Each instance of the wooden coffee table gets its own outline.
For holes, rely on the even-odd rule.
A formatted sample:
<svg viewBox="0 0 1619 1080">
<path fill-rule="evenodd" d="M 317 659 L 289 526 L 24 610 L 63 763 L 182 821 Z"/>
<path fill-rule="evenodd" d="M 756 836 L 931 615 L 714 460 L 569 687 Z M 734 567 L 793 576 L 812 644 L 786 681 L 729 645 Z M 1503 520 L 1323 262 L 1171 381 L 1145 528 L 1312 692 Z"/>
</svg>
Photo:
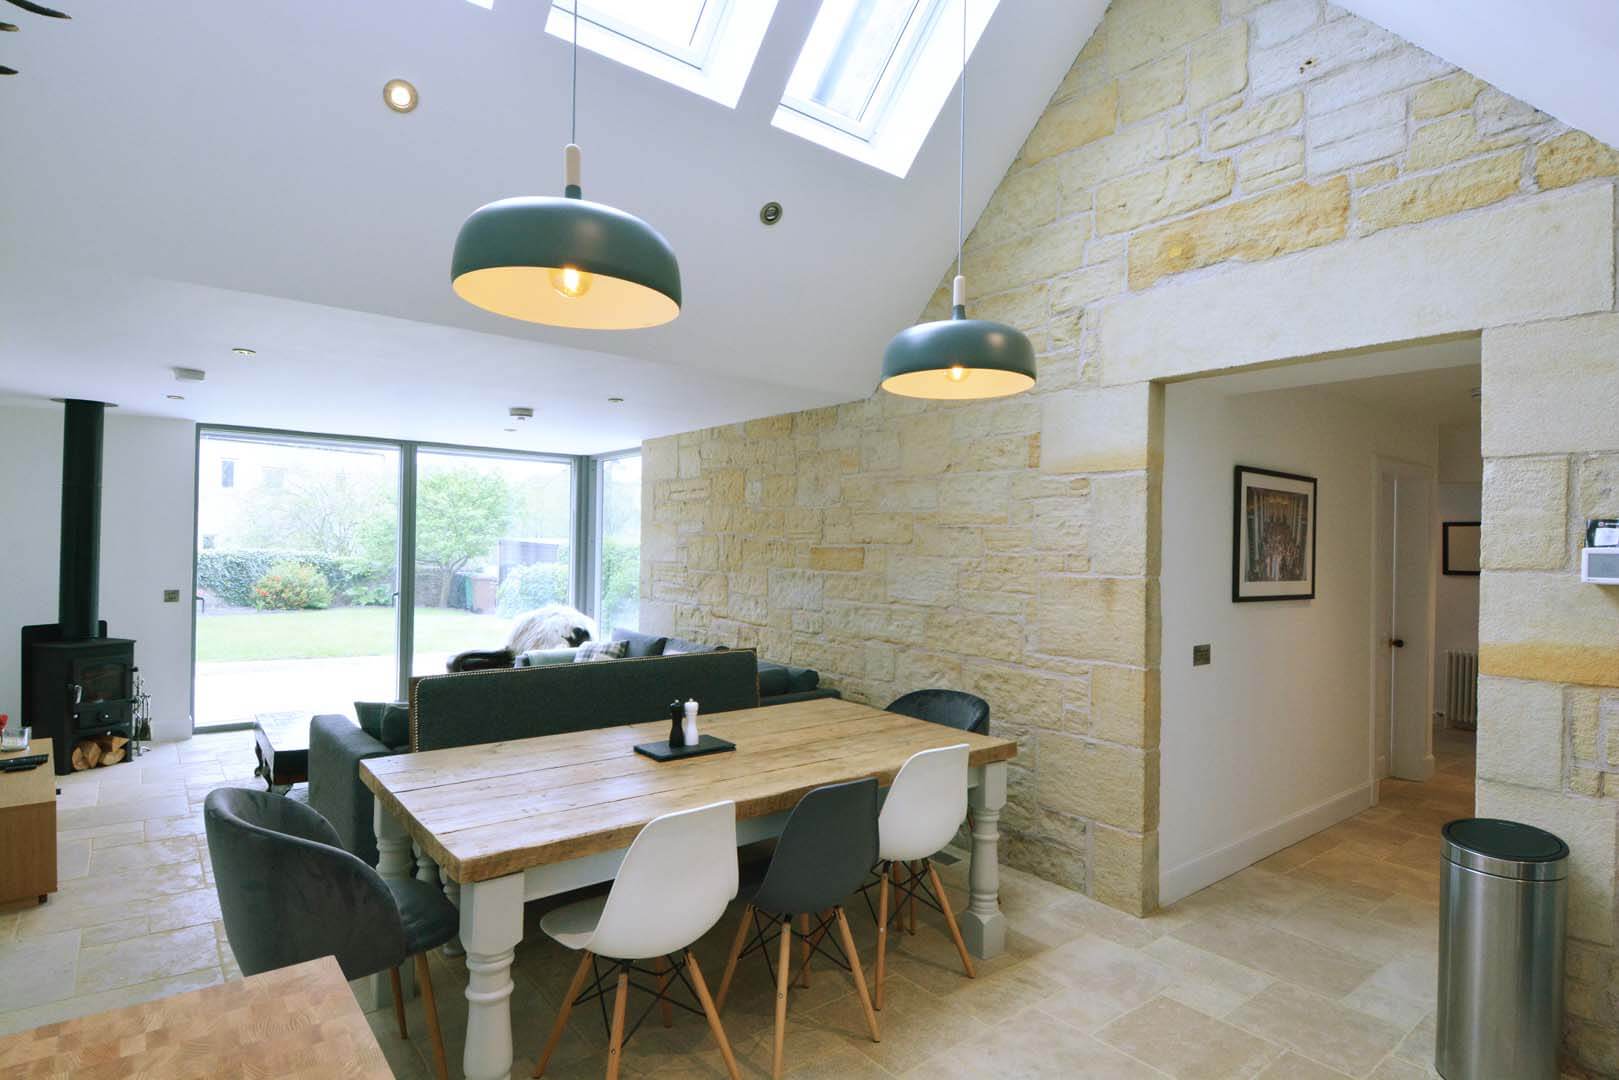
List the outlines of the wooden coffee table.
<svg viewBox="0 0 1619 1080">
<path fill-rule="evenodd" d="M 307 782 L 308 776 L 308 761 L 310 714 L 300 712 L 258 714 L 255 719 L 255 750 L 259 763 L 254 775 L 262 777 L 271 792 L 285 795 L 295 783 Z"/>
<path fill-rule="evenodd" d="M 33 896 L 43 905 L 48 894 L 57 891 L 56 809 L 56 778 L 51 760 L 53 746 L 51 738 L 35 738 L 27 749 L 0 754 L 0 759 L 30 755 L 45 755 L 45 762 L 29 771 L 0 772 L 0 838 L 0 903 Z"/>
</svg>

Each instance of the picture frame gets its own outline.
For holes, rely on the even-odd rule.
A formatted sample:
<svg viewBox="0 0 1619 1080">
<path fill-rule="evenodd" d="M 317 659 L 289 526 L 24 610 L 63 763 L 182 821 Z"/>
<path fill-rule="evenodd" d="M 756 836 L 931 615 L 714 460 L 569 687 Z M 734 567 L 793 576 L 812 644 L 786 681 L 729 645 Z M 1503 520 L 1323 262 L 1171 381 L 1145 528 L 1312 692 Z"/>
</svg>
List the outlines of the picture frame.
<svg viewBox="0 0 1619 1080">
<path fill-rule="evenodd" d="M 1480 533 L 1481 523 L 1477 521 L 1443 522 L 1442 545 L 1442 574 L 1453 576 L 1481 576 L 1480 551 L 1481 538 Z"/>
<path fill-rule="evenodd" d="M 1234 469 L 1232 599 L 1234 603 L 1315 599 L 1317 586 L 1318 482 L 1315 477 L 1238 464 Z"/>
</svg>

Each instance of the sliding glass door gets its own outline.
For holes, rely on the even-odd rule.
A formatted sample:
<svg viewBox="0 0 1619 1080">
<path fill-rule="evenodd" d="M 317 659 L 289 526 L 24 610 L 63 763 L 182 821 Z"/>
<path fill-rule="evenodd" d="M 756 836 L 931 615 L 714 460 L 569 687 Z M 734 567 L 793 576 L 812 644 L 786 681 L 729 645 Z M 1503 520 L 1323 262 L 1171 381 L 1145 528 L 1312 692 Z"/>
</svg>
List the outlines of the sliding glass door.
<svg viewBox="0 0 1619 1080">
<path fill-rule="evenodd" d="M 354 700 L 392 699 L 397 686 L 396 600 L 398 572 L 400 447 L 392 444 L 207 430 L 200 434 L 198 451 L 194 726 L 203 727 L 249 723 L 260 715 L 293 712 L 348 712 Z"/>
<path fill-rule="evenodd" d="M 415 676 L 444 673 L 446 660 L 464 650 L 502 648 L 516 615 L 548 603 L 574 604 L 573 548 L 575 499 L 572 461 L 459 449 L 421 448 L 415 457 L 413 654 L 410 669 Z"/>
<path fill-rule="evenodd" d="M 614 627 L 639 629 L 639 574 L 641 527 L 641 456 L 638 450 L 600 458 L 597 462 L 599 523 L 595 530 L 597 567 L 595 575 L 596 595 L 594 607 L 604 636 Z"/>
</svg>

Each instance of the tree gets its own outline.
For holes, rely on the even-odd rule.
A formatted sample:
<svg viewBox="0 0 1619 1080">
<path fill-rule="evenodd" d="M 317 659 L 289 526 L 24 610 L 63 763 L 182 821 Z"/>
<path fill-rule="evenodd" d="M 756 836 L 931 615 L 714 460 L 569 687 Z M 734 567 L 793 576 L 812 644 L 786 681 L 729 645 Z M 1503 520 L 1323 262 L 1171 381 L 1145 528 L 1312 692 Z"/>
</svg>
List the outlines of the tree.
<svg viewBox="0 0 1619 1080">
<path fill-rule="evenodd" d="M 487 553 L 505 531 L 508 515 L 508 491 L 501 475 L 462 466 L 456 469 L 424 471 L 418 482 L 416 558 L 420 565 L 437 569 L 441 573 L 439 607 L 449 607 L 454 576 L 473 559 Z"/>
</svg>

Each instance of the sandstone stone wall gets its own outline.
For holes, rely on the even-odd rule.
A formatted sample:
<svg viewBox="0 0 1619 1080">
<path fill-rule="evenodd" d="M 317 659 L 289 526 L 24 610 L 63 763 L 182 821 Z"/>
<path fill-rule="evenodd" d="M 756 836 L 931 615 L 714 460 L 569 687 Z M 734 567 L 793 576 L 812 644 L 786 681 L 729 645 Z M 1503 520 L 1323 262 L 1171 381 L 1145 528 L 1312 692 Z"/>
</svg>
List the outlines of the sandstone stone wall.
<svg viewBox="0 0 1619 1080">
<path fill-rule="evenodd" d="M 1003 826 L 1007 861 L 1139 914 L 1156 906 L 1158 798 L 1157 561 L 1163 379 L 1459 332 L 1484 332 L 1485 574 L 1482 584 L 1481 804 L 1578 837 L 1571 951 L 1570 1044 L 1585 1063 L 1608 1070 L 1619 1055 L 1619 953 L 1615 953 L 1614 860 L 1619 727 L 1619 595 L 1579 583 L 1571 567 L 1578 524 L 1589 511 L 1619 512 L 1619 316 L 1614 315 L 1614 185 L 1619 153 L 1323 0 L 1117 0 L 1053 97 L 971 234 L 965 258 L 972 313 L 1023 328 L 1041 356 L 1038 390 L 1008 401 L 949 406 L 885 397 L 650 441 L 644 447 L 643 621 L 816 667 L 848 696 L 880 704 L 919 685 L 957 686 L 991 699 L 996 729 L 1020 739 Z M 946 313 L 942 286 L 922 317 Z"/>
</svg>

